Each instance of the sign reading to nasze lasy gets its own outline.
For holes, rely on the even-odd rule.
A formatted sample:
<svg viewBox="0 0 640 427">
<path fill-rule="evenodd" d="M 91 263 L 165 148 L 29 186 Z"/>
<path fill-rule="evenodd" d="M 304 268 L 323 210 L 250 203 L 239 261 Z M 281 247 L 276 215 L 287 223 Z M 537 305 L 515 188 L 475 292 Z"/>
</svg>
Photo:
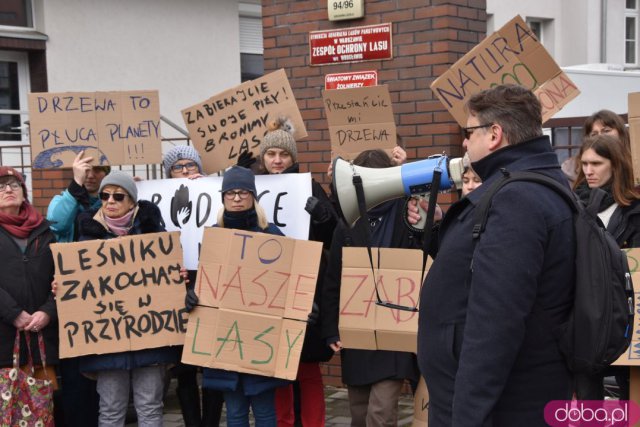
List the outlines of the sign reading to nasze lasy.
<svg viewBox="0 0 640 427">
<path fill-rule="evenodd" d="M 631 275 L 635 293 L 634 312 L 635 312 L 631 344 L 625 353 L 621 355 L 617 361 L 612 364 L 619 365 L 640 366 L 640 316 L 637 314 L 640 313 L 640 248 L 633 248 L 631 249 L 626 249 Z"/>
<path fill-rule="evenodd" d="M 393 309 L 377 305 L 376 286 L 380 300 L 407 307 L 415 307 L 418 301 L 421 285 L 422 262 L 423 256 L 421 251 L 412 249 L 372 248 L 373 260 L 376 274 L 375 285 L 367 248 L 344 247 L 342 258 L 342 271 L 340 292 L 339 327 L 341 341 L 346 348 L 417 352 L 418 312 Z"/>
<path fill-rule="evenodd" d="M 184 305 L 185 285 L 180 273 L 183 258 L 178 232 L 165 232 L 122 237 L 106 240 L 96 240 L 71 243 L 51 244 L 55 265 L 55 279 L 58 284 L 56 301 L 59 319 L 60 356 L 64 358 L 92 354 L 101 354 L 183 344 L 186 329 L 187 315 Z"/>
<path fill-rule="evenodd" d="M 79 151 L 85 151 L 85 157 L 92 156 L 94 165 L 116 165 L 161 163 L 161 147 L 159 97 L 157 91 L 129 91 L 127 92 L 76 92 L 54 93 L 32 93 L 28 94 L 32 164 L 35 169 L 47 168 L 70 167 Z"/>
<path fill-rule="evenodd" d="M 293 130 L 293 135 L 296 141 L 307 136 L 306 129 L 284 69 L 281 69 L 218 94 L 200 103 L 181 111 L 191 139 L 201 155 L 204 168 L 209 173 L 217 172 L 236 163 L 238 155 L 246 150 L 259 154 L 261 142 L 270 122 L 275 121 L 281 117 L 288 120 Z"/>
<path fill-rule="evenodd" d="M 532 90 L 537 96 L 542 106 L 542 118 L 543 122 L 550 118 L 565 105 L 581 93 L 577 87 L 559 67 L 535 36 L 520 16 L 516 16 L 504 26 L 484 40 L 459 60 L 445 73 L 436 79 L 431 85 L 431 89 L 461 126 L 466 126 L 467 112 L 463 111 L 466 103 L 473 94 L 500 84 L 518 84 Z"/>
<path fill-rule="evenodd" d="M 200 250 L 204 228 L 217 224 L 217 216 L 222 204 L 221 190 L 222 178 L 212 176 L 194 180 L 186 179 L 172 179 L 143 181 L 137 183 L 139 199 L 148 200 L 156 204 L 160 209 L 167 231 L 181 231 L 181 240 L 184 253 L 184 266 L 191 270 L 197 269 Z M 289 237 L 305 240 L 309 237 L 310 216 L 304 209 L 307 200 L 312 194 L 310 173 L 292 174 L 262 175 L 256 176 L 257 197 L 267 216 L 268 220 L 278 226 L 283 233 Z"/>
<path fill-rule="evenodd" d="M 364 71 L 341 73 L 337 73 L 327 74 L 325 77 L 325 90 L 348 89 L 370 86 L 377 86 L 377 71 L 373 70 L 374 71 Z"/>
<path fill-rule="evenodd" d="M 205 230 L 195 290 L 199 298 L 199 306 L 190 313 L 182 361 L 188 364 L 295 380 L 306 329 L 306 322 L 312 306 L 322 246 L 319 242 L 296 240 L 275 235 L 214 227 Z"/>
<path fill-rule="evenodd" d="M 389 91 L 386 85 L 350 89 L 323 91 L 323 101 L 328 122 L 333 156 L 338 155 L 345 159 L 353 159 L 362 151 L 372 149 L 382 149 L 390 152 L 396 145 L 396 128 Z"/>
<path fill-rule="evenodd" d="M 310 32 L 309 38 L 311 65 L 322 65 L 327 64 L 392 59 L 392 30 L 391 23 L 385 23 L 376 25 L 317 31 Z"/>
</svg>

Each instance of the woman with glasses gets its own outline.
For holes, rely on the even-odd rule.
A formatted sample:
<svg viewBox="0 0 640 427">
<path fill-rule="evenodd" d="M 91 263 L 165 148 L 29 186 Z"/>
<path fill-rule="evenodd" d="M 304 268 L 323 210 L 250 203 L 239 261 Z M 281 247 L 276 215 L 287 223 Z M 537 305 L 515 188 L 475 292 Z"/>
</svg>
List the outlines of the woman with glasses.
<svg viewBox="0 0 640 427">
<path fill-rule="evenodd" d="M 163 347 L 157 348 L 82 357 L 80 364 L 80 371 L 97 378 L 97 390 L 100 397 L 99 426 L 123 426 L 129 400 L 129 391 L 132 387 L 139 426 L 162 426 L 164 380 L 167 365 L 177 362 L 177 354 L 174 348 Z M 99 189 L 99 197 L 102 202 L 102 207 L 81 213 L 78 218 L 79 241 L 114 238 L 120 236 L 134 235 L 161 232 L 165 231 L 159 209 L 151 202 L 137 199 L 137 188 L 132 177 L 121 171 L 113 171 L 103 179 Z"/>
<path fill-rule="evenodd" d="M 598 216 L 605 228 L 614 238 L 621 248 L 629 248 L 640 247 L 640 193 L 634 186 L 633 171 L 629 149 L 620 138 L 601 133 L 586 138 L 581 147 L 579 154 L 581 168 L 574 186 L 574 190 L 583 202 L 588 203 L 593 189 L 598 188 L 604 191 L 606 195 L 602 201 L 598 210 Z M 592 379 L 591 383 L 582 381 L 578 382 L 578 398 L 600 400 L 604 398 L 603 379 L 601 374 Z M 629 399 L 629 369 L 624 367 L 610 367 L 604 376 L 615 375 L 619 386 L 621 399 Z"/>
<path fill-rule="evenodd" d="M 340 353 L 343 383 L 347 384 L 351 417 L 351 426 L 398 426 L 398 402 L 405 380 L 418 384 L 419 373 L 415 354 L 397 351 L 343 349 L 338 330 L 343 247 L 366 247 L 369 242 L 371 247 L 390 248 L 420 248 L 420 242 L 404 224 L 403 215 L 405 200 L 401 198 L 388 201 L 368 210 L 366 218 L 359 218 L 351 229 L 343 220 L 339 223 L 334 232 L 323 290 L 322 301 L 323 313 L 321 317 L 323 337 L 332 350 Z M 370 168 L 384 168 L 396 166 L 384 150 L 365 150 L 354 159 L 353 164 Z M 369 227 L 369 239 L 362 227 Z"/>
<path fill-rule="evenodd" d="M 1 166 L 0 171 L 0 261 L 0 362 L 0 367 L 9 368 L 13 366 L 13 348 L 17 331 L 30 332 L 30 346 L 33 351 L 34 364 L 37 378 L 48 379 L 55 383 L 56 376 L 53 367 L 58 361 L 58 328 L 56 306 L 50 287 L 54 273 L 53 257 L 50 248 L 50 243 L 55 242 L 54 234 L 49 230 L 49 225 L 28 201 L 26 185 L 23 176 L 12 167 Z M 20 333 L 20 366 L 27 366 L 27 355 L 26 334 Z M 46 372 L 38 348 L 38 334 L 44 338 L 46 357 Z M 46 419 L 43 425 L 49 425 Z"/>
<path fill-rule="evenodd" d="M 252 410 L 256 427 L 276 427 L 275 398 L 275 389 L 290 382 L 270 377 L 217 369 L 203 368 L 203 387 L 223 391 L 227 415 L 227 427 L 249 427 L 249 410 Z M 238 166 L 234 166 L 225 172 L 222 185 L 222 196 L 223 206 L 219 212 L 216 226 L 283 236 L 283 234 L 276 225 L 268 222 L 266 215 L 256 198 L 255 176 L 251 170 Z"/>
<path fill-rule="evenodd" d="M 179 362 L 170 372 L 177 378 L 176 392 L 184 421 L 186 427 L 217 427 L 220 421 L 223 403 L 223 397 L 221 392 L 215 390 L 203 389 L 201 394 L 197 379 L 198 367 Z M 172 148 L 164 155 L 163 161 L 165 168 L 165 176 L 172 178 L 181 178 L 196 179 L 204 176 L 202 164 L 200 155 L 194 147 L 185 145 L 180 145 Z M 196 270 L 188 270 L 189 282 L 187 286 L 187 298 L 196 298 L 193 288 L 196 282 Z M 190 304 L 188 300 L 186 305 L 190 311 L 195 304 Z"/>
</svg>

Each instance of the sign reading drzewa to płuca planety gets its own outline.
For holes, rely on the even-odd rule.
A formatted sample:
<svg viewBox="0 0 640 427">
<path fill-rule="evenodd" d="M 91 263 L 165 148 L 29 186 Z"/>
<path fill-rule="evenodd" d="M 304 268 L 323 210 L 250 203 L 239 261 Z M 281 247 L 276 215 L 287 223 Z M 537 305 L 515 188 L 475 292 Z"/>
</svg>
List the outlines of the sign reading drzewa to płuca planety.
<svg viewBox="0 0 640 427">
<path fill-rule="evenodd" d="M 186 329 L 187 315 L 184 305 L 185 284 L 180 272 L 183 257 L 179 231 L 120 237 L 106 240 L 94 240 L 71 243 L 51 244 L 54 259 L 57 288 L 56 300 L 59 319 L 60 356 L 64 358 L 92 354 L 102 354 L 183 344 Z"/>
<path fill-rule="evenodd" d="M 314 31 L 309 33 L 310 55 L 310 65 L 318 65 L 392 59 L 392 27 L 390 23 L 375 25 L 318 31 Z"/>
</svg>

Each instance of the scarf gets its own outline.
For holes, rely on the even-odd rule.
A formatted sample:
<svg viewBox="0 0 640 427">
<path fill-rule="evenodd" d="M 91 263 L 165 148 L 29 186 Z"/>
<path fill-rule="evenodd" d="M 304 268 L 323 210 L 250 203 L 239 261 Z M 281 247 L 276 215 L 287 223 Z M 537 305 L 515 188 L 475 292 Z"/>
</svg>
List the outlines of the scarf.
<svg viewBox="0 0 640 427">
<path fill-rule="evenodd" d="M 616 203 L 612 193 L 611 184 L 607 184 L 599 188 L 607 194 L 602 200 L 598 209 L 598 212 L 601 212 L 609 207 L 613 204 Z M 576 187 L 575 192 L 579 197 L 585 206 L 588 205 L 591 193 L 591 189 L 585 181 Z"/>
<path fill-rule="evenodd" d="M 258 229 L 258 223 L 257 214 L 254 208 L 245 211 L 237 212 L 230 212 L 225 210 L 223 214 L 224 228 L 232 228 L 251 231 Z"/>
<path fill-rule="evenodd" d="M 119 236 L 127 235 L 133 224 L 133 220 L 136 209 L 133 209 L 123 216 L 119 218 L 110 218 L 103 214 L 101 209 L 100 212 L 108 228 L 115 234 Z"/>
<path fill-rule="evenodd" d="M 0 212 L 0 225 L 13 236 L 24 239 L 28 238 L 32 231 L 42 224 L 44 217 L 29 203 L 23 202 L 20 211 L 17 215 L 11 215 Z"/>
</svg>

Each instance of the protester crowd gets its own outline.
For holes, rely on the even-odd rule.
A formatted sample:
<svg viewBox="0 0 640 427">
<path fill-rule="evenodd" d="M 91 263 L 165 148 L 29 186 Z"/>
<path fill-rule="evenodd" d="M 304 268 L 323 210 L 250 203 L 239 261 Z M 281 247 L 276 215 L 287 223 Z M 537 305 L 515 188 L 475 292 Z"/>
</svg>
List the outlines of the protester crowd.
<svg viewBox="0 0 640 427">
<path fill-rule="evenodd" d="M 575 376 L 569 371 L 551 330 L 566 322 L 572 308 L 575 238 L 570 207 L 553 191 L 531 182 L 514 183 L 494 195 L 484 237 L 473 241 L 474 213 L 487 187 L 506 171 L 538 171 L 572 189 L 586 204 L 594 187 L 607 192 L 597 213 L 604 227 L 623 249 L 640 245 L 640 193 L 633 184 L 629 136 L 623 121 L 611 111 L 598 111 L 584 124 L 584 142 L 577 156 L 561 165 L 542 129 L 540 104 L 533 93 L 519 86 L 501 85 L 474 95 L 467 104 L 468 116 L 463 145 L 466 150 L 461 198 L 445 211 L 437 207 L 428 249 L 434 260 L 422 287 L 419 310 L 418 353 L 344 348 L 338 327 L 343 247 L 423 248 L 425 233 L 410 226 L 420 219 L 418 204 L 427 212 L 427 201 L 402 198 L 385 202 L 368 210 L 352 227 L 343 220 L 335 195 L 328 195 L 320 184 L 312 180 L 312 195 L 306 203 L 309 239 L 323 244 L 320 268 L 295 382 L 252 374 L 191 366 L 180 361 L 181 347 L 168 347 L 59 359 L 53 256 L 49 245 L 53 242 L 73 242 L 165 231 L 158 206 L 139 198 L 135 180 L 128 174 L 93 164 L 93 158 L 78 154 L 73 163 L 73 177 L 67 189 L 51 200 L 45 220 L 30 204 L 23 175 L 11 167 L 0 167 L 0 323 L 0 367 L 13 367 L 14 339 L 20 334 L 19 366 L 27 365 L 27 338 L 32 349 L 37 349 L 42 336 L 47 356 L 34 352 L 37 378 L 47 378 L 58 388 L 56 406 L 58 426 L 123 426 L 131 395 L 140 426 L 161 426 L 166 376 L 176 376 L 178 398 L 186 427 L 219 425 L 224 404 L 228 426 L 248 426 L 251 412 L 257 426 L 324 426 L 325 420 L 324 390 L 320 364 L 340 352 L 343 383 L 347 386 L 353 426 L 392 426 L 398 423 L 398 400 L 406 382 L 414 388 L 422 374 L 430 395 L 429 418 L 430 426 L 544 426 L 544 406 L 551 400 L 578 398 L 603 399 L 603 376 L 615 375 L 624 399 L 629 397 L 629 369 L 617 368 L 589 376 Z M 272 123 L 256 153 L 243 152 L 236 165 L 224 171 L 221 194 L 222 206 L 214 226 L 281 235 L 281 230 L 268 220 L 259 202 L 252 166 L 264 175 L 299 173 L 298 146 L 284 118 Z M 205 176 L 200 155 L 192 146 L 176 146 L 163 155 L 166 177 L 196 179 Z M 407 154 L 398 146 L 392 152 L 365 150 L 352 163 L 369 168 L 390 168 L 404 163 Z M 199 302 L 194 287 L 197 272 L 185 270 L 185 307 L 190 312 Z M 202 373 L 202 391 L 197 379 Z"/>
</svg>

